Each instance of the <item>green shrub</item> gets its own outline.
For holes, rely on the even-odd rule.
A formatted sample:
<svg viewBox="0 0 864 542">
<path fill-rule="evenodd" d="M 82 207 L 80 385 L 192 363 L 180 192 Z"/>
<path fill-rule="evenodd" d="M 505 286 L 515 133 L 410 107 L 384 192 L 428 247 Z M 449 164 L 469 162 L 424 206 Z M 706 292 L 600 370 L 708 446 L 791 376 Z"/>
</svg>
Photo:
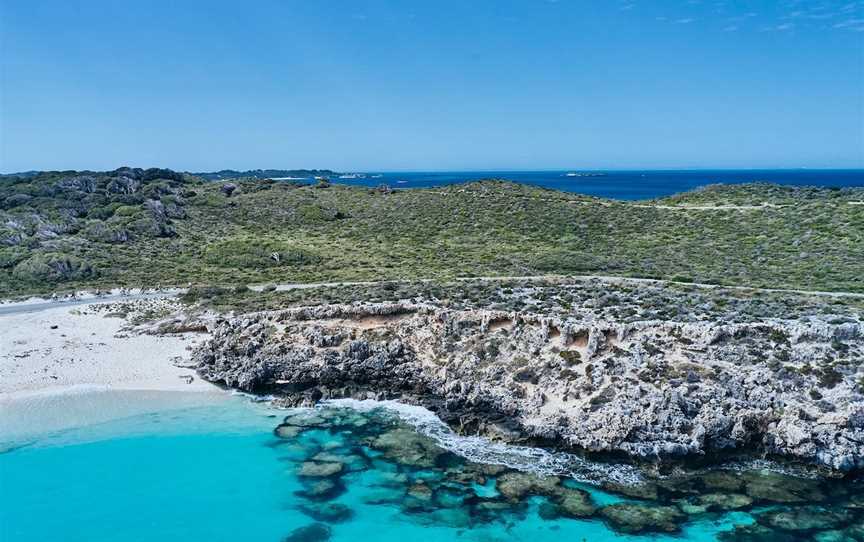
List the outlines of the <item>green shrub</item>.
<svg viewBox="0 0 864 542">
<path fill-rule="evenodd" d="M 833 388 L 843 380 L 842 375 L 832 367 L 825 367 L 819 372 L 818 377 L 819 385 L 829 389 Z"/>
<path fill-rule="evenodd" d="M 14 266 L 13 275 L 20 280 L 31 282 L 42 281 L 60 282 L 71 280 L 77 280 L 91 277 L 96 274 L 91 265 L 85 261 L 75 256 L 61 253 L 36 254 Z"/>
<path fill-rule="evenodd" d="M 0 268 L 11 268 L 26 258 L 29 251 L 21 247 L 9 247 L 0 249 Z"/>
<path fill-rule="evenodd" d="M 3 207 L 8 208 L 12 208 L 21 206 L 26 205 L 32 201 L 32 196 L 25 194 L 15 194 L 6 198 L 3 203 Z"/>
<path fill-rule="evenodd" d="M 128 224 L 129 230 L 140 237 L 172 237 L 176 236 L 176 231 L 172 226 L 164 221 L 155 219 L 150 217 L 145 217 L 133 221 Z"/>
<path fill-rule="evenodd" d="M 582 359 L 579 351 L 572 350 L 565 350 L 560 352 L 559 351 L 559 355 L 568 365 L 573 365 L 581 363 Z"/>
<path fill-rule="evenodd" d="M 118 208 L 122 207 L 122 204 L 115 202 L 109 204 L 92 208 L 87 215 L 88 218 L 100 220 L 105 220 L 110 218 L 114 215 Z"/>
<path fill-rule="evenodd" d="M 129 241 L 130 235 L 128 231 L 120 225 L 98 221 L 90 221 L 82 231 L 83 235 L 89 240 L 97 242 L 108 243 L 123 243 Z"/>
<path fill-rule="evenodd" d="M 209 193 L 203 193 L 191 196 L 191 200 L 190 203 L 195 206 L 215 208 L 222 208 L 228 206 L 229 201 L 224 195 L 215 193 L 207 192 Z"/>
<path fill-rule="evenodd" d="M 221 296 L 230 293 L 231 289 L 218 286 L 194 286 L 189 288 L 180 298 L 185 302 L 190 303 Z"/>
<path fill-rule="evenodd" d="M 314 204 L 300 205 L 297 210 L 297 217 L 303 222 L 321 222 L 332 221 L 344 218 L 345 215 L 335 208 Z"/>
<path fill-rule="evenodd" d="M 316 263 L 320 261 L 320 257 L 308 250 L 301 249 L 283 242 L 264 239 L 244 238 L 237 238 L 223 241 L 209 245 L 205 250 L 205 259 L 208 263 L 222 267 L 249 268 L 302 266 Z"/>
<path fill-rule="evenodd" d="M 115 209 L 114 214 L 118 216 L 123 216 L 127 217 L 136 215 L 142 213 L 143 211 L 140 206 L 122 205 Z"/>
</svg>

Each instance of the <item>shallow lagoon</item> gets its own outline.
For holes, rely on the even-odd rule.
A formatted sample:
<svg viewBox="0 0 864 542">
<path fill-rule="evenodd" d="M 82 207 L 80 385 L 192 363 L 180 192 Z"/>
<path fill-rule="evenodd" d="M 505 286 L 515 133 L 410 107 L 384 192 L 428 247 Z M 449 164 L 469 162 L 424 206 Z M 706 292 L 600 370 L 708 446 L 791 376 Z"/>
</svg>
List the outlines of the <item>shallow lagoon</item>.
<svg viewBox="0 0 864 542">
<path fill-rule="evenodd" d="M 795 503 L 796 508 L 757 502 L 736 511 L 716 511 L 698 500 L 707 492 L 701 482 L 671 483 L 659 490 L 665 503 L 635 500 L 568 477 L 525 476 L 514 470 L 483 464 L 484 460 L 544 471 L 565 471 L 582 480 L 629 480 L 635 472 L 527 450 L 484 446 L 482 440 L 458 438 L 417 409 L 402 409 L 403 418 L 369 404 L 340 405 L 314 411 L 283 411 L 238 396 L 189 405 L 188 400 L 150 405 L 126 418 L 8 440 L 0 457 L 0 539 L 12 541 L 61 540 L 320 540 L 328 530 L 331 540 L 498 541 L 717 540 L 722 532 L 754 521 L 751 511 L 807 509 L 808 502 Z M 625 534 L 612 528 L 595 509 L 629 501 L 659 507 L 675 501 L 678 510 L 690 504 L 689 515 L 676 513 L 682 530 L 676 534 Z M 854 520 L 847 486 L 836 486 L 843 499 L 825 505 L 828 514 L 840 509 L 844 527 Z M 852 540 L 852 531 L 816 534 L 812 529 L 797 539 Z M 765 535 L 783 535 L 775 540 L 794 540 L 792 533 L 775 531 L 750 540 L 771 540 Z M 809 481 L 793 495 L 819 495 Z M 591 513 L 591 518 L 575 519 L 573 513 Z M 82 400 L 80 396 L 66 398 L 72 403 Z M 784 478 L 758 479 L 775 483 Z M 318 528 L 296 532 L 313 524 Z M 135 393 L 125 392 L 124 402 Z"/>
</svg>

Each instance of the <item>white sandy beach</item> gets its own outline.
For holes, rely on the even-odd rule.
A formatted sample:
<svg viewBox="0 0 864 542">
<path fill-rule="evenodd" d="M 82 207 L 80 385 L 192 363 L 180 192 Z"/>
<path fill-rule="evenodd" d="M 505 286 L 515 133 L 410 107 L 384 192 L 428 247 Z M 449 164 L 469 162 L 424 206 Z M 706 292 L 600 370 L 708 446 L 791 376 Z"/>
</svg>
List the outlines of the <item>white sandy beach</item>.
<svg viewBox="0 0 864 542">
<path fill-rule="evenodd" d="M 164 336 L 137 334 L 124 330 L 129 325 L 124 318 L 110 315 L 110 305 L 93 305 L 60 306 L 38 311 L 0 315 L 0 398 L 9 395 L 25 395 L 76 386 L 101 386 L 120 389 L 191 391 L 211 391 L 213 386 L 198 379 L 193 370 L 176 367 L 174 362 L 189 358 L 188 348 L 204 338 L 203 334 Z"/>
<path fill-rule="evenodd" d="M 206 338 L 206 334 L 148 335 L 131 331 L 129 322 L 115 312 L 122 307 L 113 303 L 61 304 L 47 308 L 0 314 L 0 410 L 3 414 L 0 428 L 6 437 L 32 429 L 29 425 L 38 424 L 40 432 L 97 423 L 141 412 L 212 401 L 215 395 L 226 395 L 220 389 L 198 378 L 194 370 L 177 366 L 189 359 L 191 347 Z M 136 307 L 170 311 L 172 301 L 165 299 L 136 301 Z"/>
</svg>

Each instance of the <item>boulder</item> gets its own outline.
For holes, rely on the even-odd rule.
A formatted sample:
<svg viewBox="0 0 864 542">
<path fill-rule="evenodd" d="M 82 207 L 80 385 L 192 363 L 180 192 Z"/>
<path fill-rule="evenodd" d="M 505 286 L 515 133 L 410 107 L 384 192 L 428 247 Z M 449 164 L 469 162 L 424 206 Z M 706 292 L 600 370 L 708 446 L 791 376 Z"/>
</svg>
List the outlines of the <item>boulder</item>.
<svg viewBox="0 0 864 542">
<path fill-rule="evenodd" d="M 344 504 L 338 503 L 317 503 L 315 504 L 307 504 L 299 506 L 299 509 L 305 514 L 317 521 L 329 523 L 340 523 L 350 520 L 354 514 L 352 510 Z"/>
<path fill-rule="evenodd" d="M 680 524 L 685 521 L 686 515 L 673 506 L 667 506 L 627 503 L 616 503 L 600 509 L 599 514 L 617 530 L 630 534 L 634 534 L 646 532 L 663 532 L 670 533 L 677 532 L 680 528 Z"/>
<path fill-rule="evenodd" d="M 345 466 L 341 463 L 335 462 L 327 462 L 307 461 L 302 463 L 297 473 L 300 477 L 319 478 L 323 478 L 335 476 L 343 472 Z"/>
<path fill-rule="evenodd" d="M 320 523 L 315 523 L 310 525 L 298 528 L 290 532 L 283 540 L 283 542 L 325 542 L 331 539 L 331 530 L 327 525 Z"/>
</svg>

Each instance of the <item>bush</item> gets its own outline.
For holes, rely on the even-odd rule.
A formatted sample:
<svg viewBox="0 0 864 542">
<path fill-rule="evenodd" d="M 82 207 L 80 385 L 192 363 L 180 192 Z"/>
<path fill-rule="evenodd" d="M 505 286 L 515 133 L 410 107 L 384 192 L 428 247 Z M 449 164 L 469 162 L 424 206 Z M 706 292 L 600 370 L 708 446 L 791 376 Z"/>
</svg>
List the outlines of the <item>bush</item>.
<svg viewBox="0 0 864 542">
<path fill-rule="evenodd" d="M 216 208 L 220 208 L 228 206 L 228 202 L 225 197 L 209 192 L 191 196 L 191 204 L 195 206 Z"/>
<path fill-rule="evenodd" d="M 39 281 L 59 282 L 87 278 L 96 274 L 93 268 L 85 261 L 75 256 L 59 253 L 48 253 L 35 255 L 17 264 L 13 271 L 13 275 L 18 279 L 30 282 Z"/>
<path fill-rule="evenodd" d="M 227 240 L 209 245 L 205 250 L 205 259 L 208 263 L 222 267 L 249 268 L 295 266 L 309 265 L 319 262 L 321 258 L 310 251 L 294 247 L 284 242 L 262 239 L 242 238 Z"/>
<path fill-rule="evenodd" d="M 141 218 L 131 222 L 128 226 L 130 231 L 142 237 L 173 237 L 177 235 L 173 227 L 169 224 L 162 220 L 158 220 L 153 218 Z"/>
<path fill-rule="evenodd" d="M 98 206 L 91 209 L 88 213 L 87 217 L 92 219 L 101 220 L 105 220 L 113 216 L 118 208 L 122 207 L 122 204 L 114 202 L 103 206 Z"/>
<path fill-rule="evenodd" d="M 26 259 L 28 252 L 26 249 L 19 247 L 9 247 L 0 249 L 0 268 L 11 268 L 20 262 Z"/>
<path fill-rule="evenodd" d="M 11 208 L 26 205 L 33 199 L 32 196 L 25 194 L 16 194 L 6 198 L 3 204 L 4 208 Z"/>
<path fill-rule="evenodd" d="M 181 300 L 187 303 L 191 303 L 224 295 L 230 292 L 230 289 L 218 286 L 192 286 L 181 296 Z"/>
<path fill-rule="evenodd" d="M 121 226 L 109 223 L 105 223 L 100 221 L 91 221 L 84 229 L 82 233 L 88 240 L 105 243 L 124 243 L 130 240 L 130 235 L 128 231 Z"/>
<path fill-rule="evenodd" d="M 144 211 L 138 206 L 124 205 L 115 209 L 114 214 L 118 216 L 123 216 L 127 217 L 136 215 L 141 213 Z"/>
<path fill-rule="evenodd" d="M 843 380 L 842 375 L 832 367 L 827 367 L 822 369 L 818 375 L 818 381 L 820 386 L 828 389 L 832 389 Z"/>
<path fill-rule="evenodd" d="M 582 359 L 579 351 L 564 350 L 564 351 L 559 352 L 559 356 L 569 365 L 575 365 L 581 363 Z"/>
<path fill-rule="evenodd" d="M 334 208 L 314 204 L 300 205 L 297 210 L 297 217 L 303 222 L 322 222 L 338 220 L 346 216 L 338 210 Z"/>
</svg>

